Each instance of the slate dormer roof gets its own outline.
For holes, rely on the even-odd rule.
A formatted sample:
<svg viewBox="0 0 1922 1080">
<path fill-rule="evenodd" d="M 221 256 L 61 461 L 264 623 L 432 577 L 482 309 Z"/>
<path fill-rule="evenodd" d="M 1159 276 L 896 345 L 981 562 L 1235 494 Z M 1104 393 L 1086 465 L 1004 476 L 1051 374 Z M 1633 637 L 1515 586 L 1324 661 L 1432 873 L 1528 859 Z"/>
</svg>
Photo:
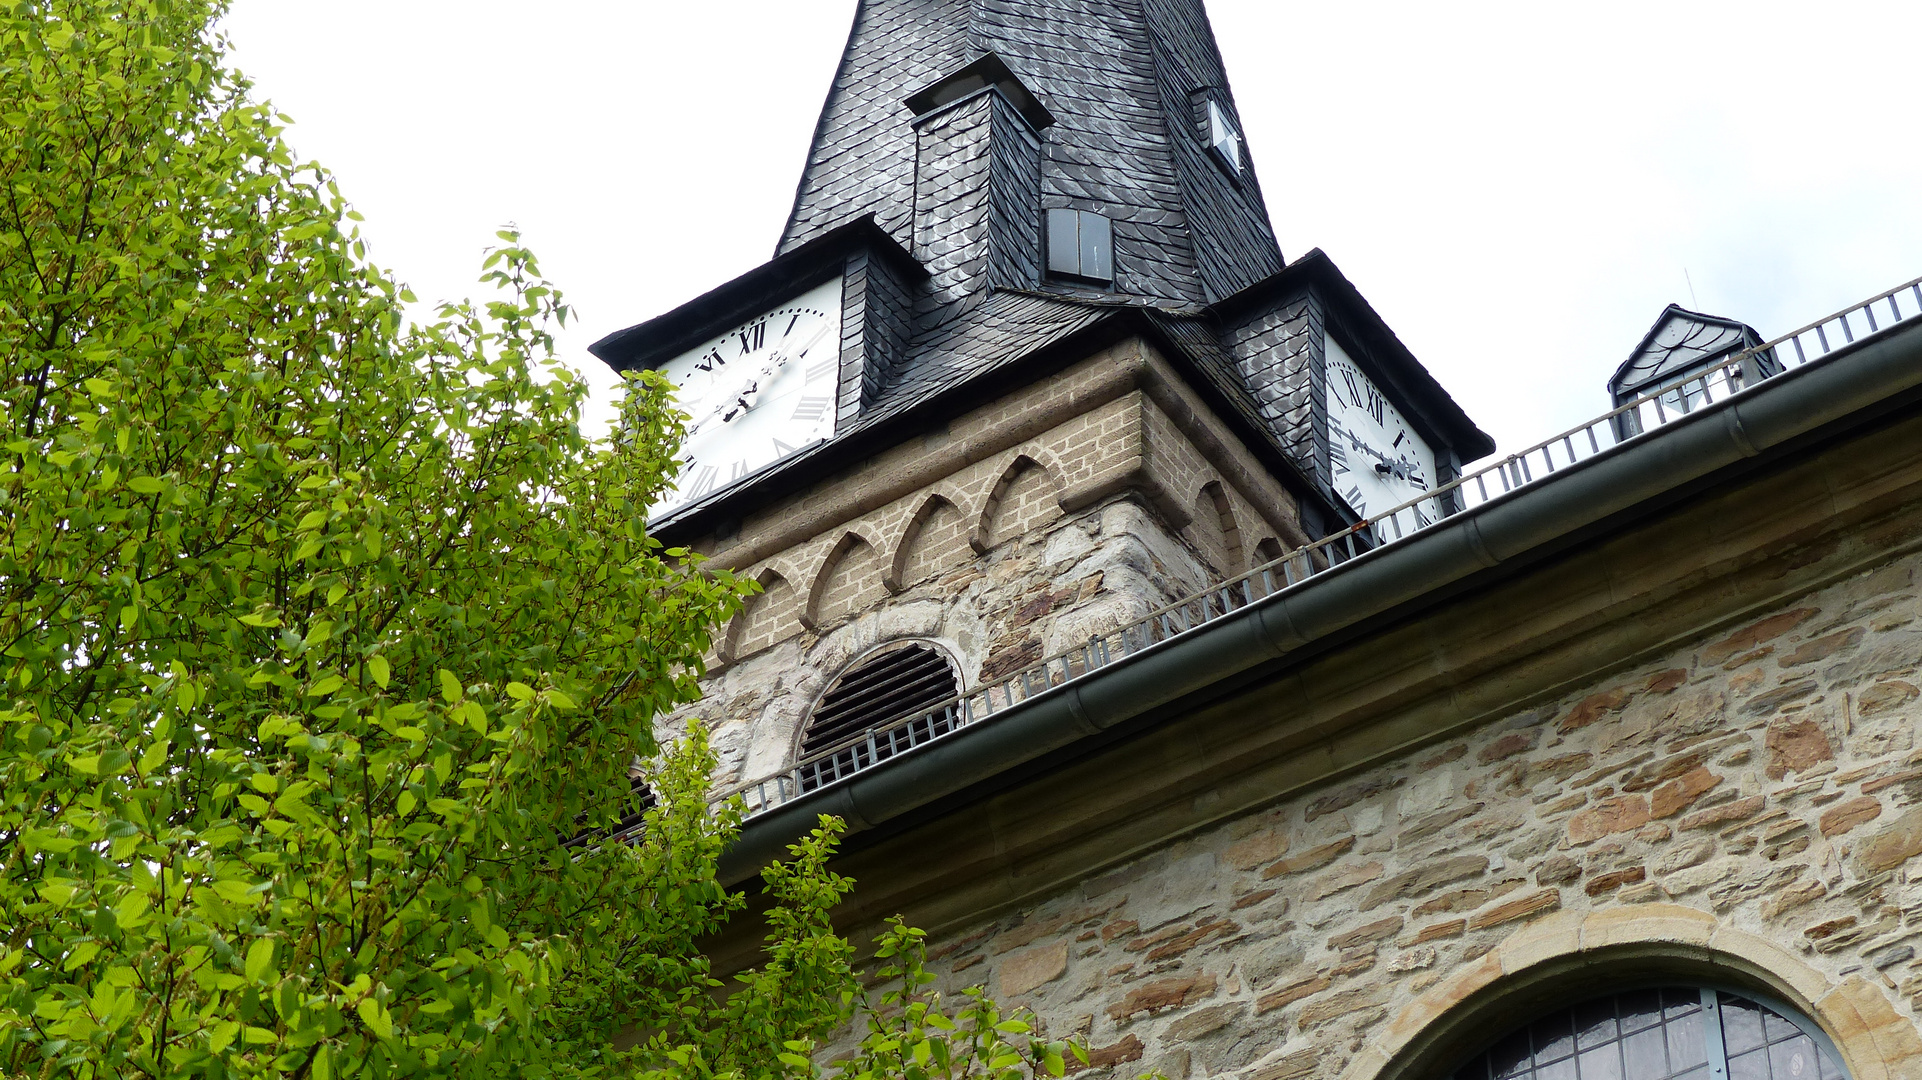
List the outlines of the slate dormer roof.
<svg viewBox="0 0 1922 1080">
<path fill-rule="evenodd" d="M 992 54 L 1038 99 L 1053 121 L 1040 148 L 1040 205 L 1099 211 L 1113 220 L 1116 276 L 1108 292 L 1167 306 L 1197 306 L 1220 300 L 1282 269 L 1283 263 L 1252 163 L 1244 152 L 1238 177 L 1213 159 L 1203 142 L 1206 103 L 1212 99 L 1239 126 L 1224 69 L 1200 0 L 863 0 L 819 123 L 777 255 L 786 253 L 851 219 L 870 213 L 902 246 L 915 249 L 915 112 L 907 102 L 930 84 Z M 1073 287 L 1041 283 L 1044 290 L 1071 292 Z"/>
<path fill-rule="evenodd" d="M 1670 303 L 1607 384 L 1615 404 L 1620 405 L 1643 392 L 1672 381 L 1705 371 L 1714 363 L 1744 349 L 1758 347 L 1765 341 L 1756 329 L 1734 319 L 1694 312 Z M 1757 358 L 1765 370 L 1761 374 L 1773 374 L 1780 369 L 1772 354 Z"/>
</svg>

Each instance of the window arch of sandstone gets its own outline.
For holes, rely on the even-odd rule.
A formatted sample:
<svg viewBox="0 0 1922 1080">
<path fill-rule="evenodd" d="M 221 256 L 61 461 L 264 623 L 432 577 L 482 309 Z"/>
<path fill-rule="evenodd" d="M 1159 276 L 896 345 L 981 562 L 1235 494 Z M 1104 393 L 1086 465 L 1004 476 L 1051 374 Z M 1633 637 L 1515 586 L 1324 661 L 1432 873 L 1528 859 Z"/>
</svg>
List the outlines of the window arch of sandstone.
<svg viewBox="0 0 1922 1080">
<path fill-rule="evenodd" d="M 1767 1005 L 1779 1016 L 1794 1017 L 1826 1037 L 1847 1080 L 1907 1080 L 1922 1075 L 1922 1036 L 1880 983 L 1858 973 L 1832 979 L 1773 941 L 1730 926 L 1708 912 L 1673 904 L 1645 903 L 1625 907 L 1559 913 L 1522 928 L 1491 951 L 1392 1011 L 1380 1032 L 1341 1072 L 1338 1080 L 1456 1080 L 1477 1058 L 1537 1019 L 1621 993 L 1652 988 L 1713 989 Z M 1825 1080 L 1819 1062 L 1803 1058 L 1804 1074 L 1788 1080 Z M 1556 1080 L 1556 1073 L 1510 1071 L 1506 1080 Z M 1674 1080 L 1698 1080 L 1686 1068 Z M 1567 1060 L 1551 1051 L 1544 1064 Z"/>
<path fill-rule="evenodd" d="M 970 544 L 977 553 L 985 554 L 1003 542 L 1059 515 L 1063 473 L 1054 456 L 1037 447 L 1028 447 L 1014 454 L 987 492 L 970 536 Z"/>
</svg>

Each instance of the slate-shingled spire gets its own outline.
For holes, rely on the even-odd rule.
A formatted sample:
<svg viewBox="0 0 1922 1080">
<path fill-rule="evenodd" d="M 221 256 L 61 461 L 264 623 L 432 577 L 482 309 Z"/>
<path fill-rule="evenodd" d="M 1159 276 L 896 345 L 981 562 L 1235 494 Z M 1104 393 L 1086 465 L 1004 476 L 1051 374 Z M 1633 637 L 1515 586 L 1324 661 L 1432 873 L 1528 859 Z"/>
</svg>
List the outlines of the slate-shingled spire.
<svg viewBox="0 0 1922 1080">
<path fill-rule="evenodd" d="M 1039 215 L 1049 207 L 1098 211 L 1114 221 L 1115 278 L 1106 292 L 1172 309 L 1209 304 L 1280 271 L 1283 264 L 1252 167 L 1244 160 L 1238 177 L 1211 157 L 1206 143 L 1208 101 L 1213 100 L 1239 128 L 1223 67 L 1201 0 L 863 0 L 824 110 L 779 250 L 784 252 L 867 212 L 904 246 L 931 263 L 945 253 L 927 250 L 927 224 L 915 222 L 917 133 L 908 96 L 992 53 L 1040 102 L 1054 122 L 1039 133 Z M 1086 292 L 1086 286 L 1041 282 L 1041 289 Z"/>
</svg>

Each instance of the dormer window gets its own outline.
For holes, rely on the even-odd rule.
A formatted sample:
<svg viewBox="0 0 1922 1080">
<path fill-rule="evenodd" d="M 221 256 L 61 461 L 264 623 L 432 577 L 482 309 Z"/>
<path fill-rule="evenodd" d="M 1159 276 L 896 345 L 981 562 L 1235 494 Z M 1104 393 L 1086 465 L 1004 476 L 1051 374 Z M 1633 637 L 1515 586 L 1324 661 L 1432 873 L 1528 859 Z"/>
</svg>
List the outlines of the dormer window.
<svg viewBox="0 0 1922 1080">
<path fill-rule="evenodd" d="M 1242 160 L 1241 135 L 1233 120 L 1220 102 L 1211 99 L 1206 102 L 1206 135 L 1209 148 L 1218 161 L 1238 178 L 1243 168 Z"/>
<path fill-rule="evenodd" d="M 1114 278 L 1112 228 L 1109 218 L 1097 212 L 1055 207 L 1047 211 L 1047 267 L 1050 276 L 1106 284 Z"/>
<path fill-rule="evenodd" d="M 881 651 L 842 674 L 821 698 L 806 726 L 801 745 L 800 789 L 812 790 L 862 770 L 958 726 L 958 681 L 946 657 L 926 644 L 910 643 Z"/>
</svg>

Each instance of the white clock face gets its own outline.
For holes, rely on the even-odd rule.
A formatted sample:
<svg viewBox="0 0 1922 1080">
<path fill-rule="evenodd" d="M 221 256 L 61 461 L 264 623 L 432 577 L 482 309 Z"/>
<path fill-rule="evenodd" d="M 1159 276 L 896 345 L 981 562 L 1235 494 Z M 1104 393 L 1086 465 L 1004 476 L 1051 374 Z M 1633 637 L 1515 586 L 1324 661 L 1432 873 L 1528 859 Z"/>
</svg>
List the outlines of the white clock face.
<svg viewBox="0 0 1922 1080">
<path fill-rule="evenodd" d="M 1433 452 L 1331 336 L 1327 341 L 1326 396 L 1331 474 L 1334 489 L 1362 516 L 1371 516 L 1421 496 L 1437 483 Z"/>
<path fill-rule="evenodd" d="M 842 282 L 837 277 L 666 363 L 661 370 L 678 388 L 678 406 L 690 416 L 679 458 L 683 464 L 676 485 L 649 512 L 654 519 L 735 482 L 833 433 L 839 380 Z"/>
</svg>

